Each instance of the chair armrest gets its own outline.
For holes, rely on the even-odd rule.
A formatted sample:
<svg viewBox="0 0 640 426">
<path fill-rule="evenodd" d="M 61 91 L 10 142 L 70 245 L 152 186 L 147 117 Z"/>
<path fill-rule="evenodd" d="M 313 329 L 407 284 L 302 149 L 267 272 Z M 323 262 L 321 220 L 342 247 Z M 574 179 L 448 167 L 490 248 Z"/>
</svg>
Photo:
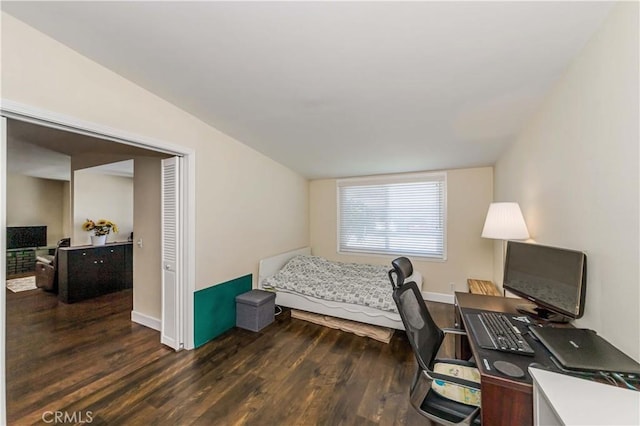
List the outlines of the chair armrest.
<svg viewBox="0 0 640 426">
<path fill-rule="evenodd" d="M 443 328 L 441 329 L 444 333 L 444 337 L 446 338 L 448 334 L 449 335 L 451 336 L 455 335 L 466 336 L 467 334 L 465 330 L 456 328 Z M 443 345 L 438 349 L 438 353 L 440 353 L 440 351 L 444 350 L 444 345 Z"/>
<path fill-rule="evenodd" d="M 455 328 L 442 328 L 441 330 L 446 334 L 466 335 L 467 335 L 466 330 Z"/>
<path fill-rule="evenodd" d="M 37 256 L 36 258 L 36 262 L 44 263 L 45 264 L 49 265 L 53 264 L 53 256 Z"/>
<path fill-rule="evenodd" d="M 456 359 L 452 358 L 436 358 L 433 363 L 444 363 L 458 365 L 472 367 L 476 368 L 475 367 L 477 366 L 475 362 L 467 360 Z"/>
<path fill-rule="evenodd" d="M 442 362 L 457 365 L 467 366 L 477 368 L 477 363 L 476 363 L 474 358 L 473 357 L 468 360 L 455 359 L 449 358 L 441 359 L 437 358 L 433 361 L 436 362 Z"/>
</svg>

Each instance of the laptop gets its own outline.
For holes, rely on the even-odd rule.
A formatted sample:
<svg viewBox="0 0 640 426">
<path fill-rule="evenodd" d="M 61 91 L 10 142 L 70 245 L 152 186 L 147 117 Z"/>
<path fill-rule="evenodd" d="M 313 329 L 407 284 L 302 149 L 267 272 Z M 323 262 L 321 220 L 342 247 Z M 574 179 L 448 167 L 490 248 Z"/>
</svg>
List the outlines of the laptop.
<svg viewBox="0 0 640 426">
<path fill-rule="evenodd" d="M 640 375 L 640 364 L 619 350 L 592 330 L 588 329 L 572 328 L 530 327 L 531 332 L 538 338 L 564 368 L 572 370 L 594 372 L 598 371 Z"/>
</svg>

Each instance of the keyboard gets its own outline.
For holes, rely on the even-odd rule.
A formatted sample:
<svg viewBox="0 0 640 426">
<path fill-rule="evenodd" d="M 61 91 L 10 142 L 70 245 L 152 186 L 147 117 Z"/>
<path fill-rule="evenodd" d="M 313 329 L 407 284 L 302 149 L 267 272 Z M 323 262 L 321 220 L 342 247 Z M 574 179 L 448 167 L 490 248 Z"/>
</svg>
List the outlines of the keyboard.
<svg viewBox="0 0 640 426">
<path fill-rule="evenodd" d="M 466 313 L 467 321 L 479 345 L 484 348 L 524 355 L 533 356 L 535 352 L 521 334 L 520 330 L 511 323 L 507 315 L 495 312 Z"/>
</svg>

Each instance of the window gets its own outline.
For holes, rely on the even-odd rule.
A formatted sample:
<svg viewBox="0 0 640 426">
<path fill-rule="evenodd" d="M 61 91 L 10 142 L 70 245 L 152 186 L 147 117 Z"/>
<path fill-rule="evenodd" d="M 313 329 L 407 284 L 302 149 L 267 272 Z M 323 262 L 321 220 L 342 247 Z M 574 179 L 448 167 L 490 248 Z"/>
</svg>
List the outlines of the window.
<svg viewBox="0 0 640 426">
<path fill-rule="evenodd" d="M 402 255 L 446 259 L 445 237 L 446 233 L 446 173 L 430 173 L 424 174 L 401 175 L 394 177 L 345 179 L 337 181 L 338 199 L 338 252 L 347 252 Z"/>
</svg>

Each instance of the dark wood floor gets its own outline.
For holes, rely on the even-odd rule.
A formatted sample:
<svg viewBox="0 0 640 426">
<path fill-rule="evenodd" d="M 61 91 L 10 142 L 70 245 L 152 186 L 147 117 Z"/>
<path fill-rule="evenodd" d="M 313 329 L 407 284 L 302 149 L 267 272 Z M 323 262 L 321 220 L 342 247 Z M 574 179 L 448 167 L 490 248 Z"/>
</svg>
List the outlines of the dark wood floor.
<svg viewBox="0 0 640 426">
<path fill-rule="evenodd" d="M 7 292 L 7 417 L 10 425 L 49 424 L 58 411 L 73 423 L 123 425 L 421 425 L 430 423 L 413 411 L 408 402 L 408 387 L 415 369 L 415 361 L 404 333 L 396 331 L 390 345 L 291 318 L 287 310 L 259 334 L 236 328 L 193 351 L 174 352 L 159 344 L 159 333 L 131 322 L 132 294 L 126 291 L 71 305 L 59 303 L 54 295 L 38 290 L 19 293 Z M 453 319 L 453 306 L 434 303 L 428 305 L 440 326 L 450 326 Z M 452 341 L 445 352 L 453 353 Z"/>
</svg>

